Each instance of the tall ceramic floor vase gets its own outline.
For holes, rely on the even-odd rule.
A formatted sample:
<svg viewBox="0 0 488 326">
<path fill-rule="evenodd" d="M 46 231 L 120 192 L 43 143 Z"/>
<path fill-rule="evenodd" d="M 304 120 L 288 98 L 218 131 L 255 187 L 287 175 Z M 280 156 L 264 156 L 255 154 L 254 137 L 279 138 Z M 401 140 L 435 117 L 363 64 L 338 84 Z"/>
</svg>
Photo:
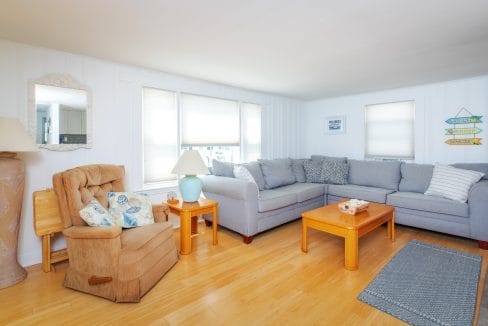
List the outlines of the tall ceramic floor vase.
<svg viewBox="0 0 488 326">
<path fill-rule="evenodd" d="M 27 274 L 26 270 L 20 266 L 17 260 L 18 237 L 23 195 L 25 174 L 24 169 L 24 163 L 21 159 L 0 157 L 0 288 L 4 288 L 15 284 L 26 278 Z"/>
</svg>

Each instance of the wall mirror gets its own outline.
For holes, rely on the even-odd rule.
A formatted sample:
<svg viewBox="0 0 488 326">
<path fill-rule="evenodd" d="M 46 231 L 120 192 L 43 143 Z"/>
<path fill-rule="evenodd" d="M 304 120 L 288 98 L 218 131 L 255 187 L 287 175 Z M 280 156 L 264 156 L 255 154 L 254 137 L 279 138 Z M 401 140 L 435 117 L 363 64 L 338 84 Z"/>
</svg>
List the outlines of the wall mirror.
<svg viewBox="0 0 488 326">
<path fill-rule="evenodd" d="M 35 139 L 39 147 L 57 151 L 74 150 L 80 148 L 91 148 L 91 92 L 87 87 L 82 85 L 70 76 L 66 75 L 51 74 L 29 82 L 29 127 L 31 135 Z"/>
</svg>

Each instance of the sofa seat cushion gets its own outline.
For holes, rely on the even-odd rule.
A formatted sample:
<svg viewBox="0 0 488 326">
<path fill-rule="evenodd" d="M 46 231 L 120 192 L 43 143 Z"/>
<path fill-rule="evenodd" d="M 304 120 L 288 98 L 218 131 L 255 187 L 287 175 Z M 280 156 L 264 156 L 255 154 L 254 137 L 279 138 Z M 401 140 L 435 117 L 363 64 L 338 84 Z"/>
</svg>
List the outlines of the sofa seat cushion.
<svg viewBox="0 0 488 326">
<path fill-rule="evenodd" d="M 328 194 L 340 197 L 352 198 L 375 202 L 380 203 L 386 203 L 386 196 L 394 192 L 393 190 L 381 188 L 364 186 L 354 185 L 348 184 L 350 185 L 328 185 Z"/>
<path fill-rule="evenodd" d="M 446 214 L 467 217 L 469 217 L 468 204 L 435 196 L 430 196 L 419 193 L 411 192 L 399 192 L 388 195 L 387 204 L 397 207 Z"/>
<path fill-rule="evenodd" d="M 326 191 L 327 185 L 322 184 L 306 183 L 297 183 L 279 188 L 275 190 L 284 191 L 297 194 L 297 202 L 302 202 L 316 197 L 323 196 Z"/>
<path fill-rule="evenodd" d="M 290 205 L 296 204 L 298 201 L 298 197 L 295 191 L 283 189 L 282 188 L 276 189 L 265 190 L 259 192 L 258 207 L 258 212 L 264 212 L 284 207 Z"/>
</svg>

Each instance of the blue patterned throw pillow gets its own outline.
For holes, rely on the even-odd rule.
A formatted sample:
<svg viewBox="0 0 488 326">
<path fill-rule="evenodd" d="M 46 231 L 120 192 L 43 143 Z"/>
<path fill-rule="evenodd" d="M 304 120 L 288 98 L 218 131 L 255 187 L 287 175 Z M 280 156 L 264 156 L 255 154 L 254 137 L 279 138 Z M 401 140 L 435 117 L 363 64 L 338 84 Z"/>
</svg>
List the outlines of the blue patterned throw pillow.
<svg viewBox="0 0 488 326">
<path fill-rule="evenodd" d="M 97 200 L 93 198 L 84 208 L 79 211 L 81 218 L 90 226 L 110 226 L 115 225 L 112 218 L 109 213 Z"/>
<path fill-rule="evenodd" d="M 152 205 L 147 195 L 127 192 L 108 192 L 109 208 L 109 212 L 112 217 L 115 224 L 123 227 L 124 228 L 129 228 L 146 225 L 154 223 L 154 218 L 152 212 Z"/>
</svg>

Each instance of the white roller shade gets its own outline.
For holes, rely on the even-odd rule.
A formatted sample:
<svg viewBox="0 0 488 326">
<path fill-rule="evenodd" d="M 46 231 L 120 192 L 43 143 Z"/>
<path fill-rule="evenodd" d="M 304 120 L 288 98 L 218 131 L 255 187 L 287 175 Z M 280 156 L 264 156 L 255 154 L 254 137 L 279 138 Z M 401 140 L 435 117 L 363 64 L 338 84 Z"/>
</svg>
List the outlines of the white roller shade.
<svg viewBox="0 0 488 326">
<path fill-rule="evenodd" d="M 366 130 L 366 140 L 365 157 L 371 157 L 397 158 L 414 159 L 414 129 L 415 107 L 414 101 L 406 101 L 404 102 L 391 103 L 383 104 L 367 105 L 365 110 Z"/>
<path fill-rule="evenodd" d="M 238 102 L 194 95 L 186 94 L 181 94 L 181 146 L 214 146 L 219 145 L 236 146 L 240 145 L 240 134 L 239 109 Z"/>
<path fill-rule="evenodd" d="M 242 148 L 242 159 L 244 162 L 248 162 L 256 160 L 261 157 L 261 108 L 259 105 L 248 103 L 241 103 L 241 110 L 242 132 L 242 140 L 241 144 Z"/>
<path fill-rule="evenodd" d="M 150 88 L 143 88 L 143 116 L 144 150 L 144 183 L 160 182 L 163 181 L 176 180 L 176 175 L 171 173 L 178 156 L 178 146 L 177 142 L 178 128 L 178 122 L 176 100 L 176 93 Z"/>
</svg>

